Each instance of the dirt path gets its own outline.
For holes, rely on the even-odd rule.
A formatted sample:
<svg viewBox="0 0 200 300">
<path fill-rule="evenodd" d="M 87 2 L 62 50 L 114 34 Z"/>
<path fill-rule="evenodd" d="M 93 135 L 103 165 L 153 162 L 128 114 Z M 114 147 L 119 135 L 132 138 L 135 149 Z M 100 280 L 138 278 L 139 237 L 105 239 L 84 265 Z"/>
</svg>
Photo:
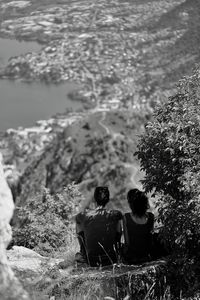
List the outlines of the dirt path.
<svg viewBox="0 0 200 300">
<path fill-rule="evenodd" d="M 130 170 L 130 175 L 131 173 L 130 179 L 130 183 L 131 187 L 135 187 L 141 189 L 141 185 L 139 182 L 138 176 L 139 177 L 141 177 L 139 173 L 140 173 L 139 168 L 135 163 L 127 162 L 121 162 L 121 163 L 125 168 Z M 105 131 L 107 135 L 111 135 L 111 139 L 109 141 L 109 146 L 111 151 L 115 153 L 115 149 L 113 145 L 113 141 L 114 141 L 118 138 L 123 137 L 121 133 L 115 132 L 103 123 L 105 121 L 106 117 L 106 111 L 104 111 L 103 110 L 101 119 L 99 120 L 99 124 Z"/>
<path fill-rule="evenodd" d="M 106 111 L 103 111 L 102 114 L 102 116 L 98 123 L 99 123 L 99 124 L 105 131 L 107 135 L 110 135 L 111 134 L 111 130 L 102 122 L 105 120 L 106 116 Z"/>
<path fill-rule="evenodd" d="M 142 188 L 142 186 L 139 182 L 138 176 L 139 177 L 140 177 L 139 172 L 140 174 L 139 167 L 140 166 L 137 166 L 133 163 L 123 163 L 124 167 L 128 169 L 130 169 L 131 173 L 130 182 L 133 188 L 134 187 L 140 189 Z"/>
</svg>

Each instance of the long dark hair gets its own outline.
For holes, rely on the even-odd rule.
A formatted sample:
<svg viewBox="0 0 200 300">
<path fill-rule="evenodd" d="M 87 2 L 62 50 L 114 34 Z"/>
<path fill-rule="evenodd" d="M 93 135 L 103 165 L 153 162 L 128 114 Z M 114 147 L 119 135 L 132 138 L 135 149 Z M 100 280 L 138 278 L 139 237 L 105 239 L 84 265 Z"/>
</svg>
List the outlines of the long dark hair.
<svg viewBox="0 0 200 300">
<path fill-rule="evenodd" d="M 143 217 L 149 208 L 150 207 L 148 199 L 144 192 L 141 191 L 137 189 L 131 189 L 127 194 L 127 199 L 132 212 L 134 214 L 139 217 Z"/>
</svg>

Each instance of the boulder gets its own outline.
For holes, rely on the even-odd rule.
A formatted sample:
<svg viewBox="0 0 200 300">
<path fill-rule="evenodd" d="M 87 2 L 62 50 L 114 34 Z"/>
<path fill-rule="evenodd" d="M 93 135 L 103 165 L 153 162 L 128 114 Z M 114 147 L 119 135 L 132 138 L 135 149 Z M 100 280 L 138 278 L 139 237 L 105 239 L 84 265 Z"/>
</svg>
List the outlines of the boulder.
<svg viewBox="0 0 200 300">
<path fill-rule="evenodd" d="M 53 258 L 47 257 L 42 256 L 33 250 L 20 246 L 14 246 L 9 250 L 7 250 L 7 255 L 9 263 L 16 276 L 20 281 L 33 299 L 39 299 L 41 300 L 50 298 L 46 297 L 48 298 L 43 297 L 45 293 L 41 288 L 37 288 L 40 282 L 47 281 L 47 285 L 51 283 L 52 277 L 56 277 L 60 274 L 59 270 L 57 266 L 62 259 Z"/>
<path fill-rule="evenodd" d="M 7 255 L 9 263 L 16 275 L 20 278 L 21 278 L 22 273 L 24 278 L 28 281 L 34 279 L 39 278 L 48 270 L 52 268 L 59 263 L 63 259 L 59 259 L 42 256 L 34 251 L 25 247 L 21 246 L 14 246 L 9 250 L 7 250 Z"/>
<path fill-rule="evenodd" d="M 3 300 L 29 299 L 28 295 L 23 289 L 19 282 L 16 278 L 11 268 L 8 263 L 6 252 L 6 249 L 11 239 L 12 233 L 11 228 L 9 224 L 13 214 L 14 209 L 14 205 L 13 201 L 12 194 L 5 179 L 2 163 L 2 156 L 0 152 L 0 299 Z"/>
</svg>

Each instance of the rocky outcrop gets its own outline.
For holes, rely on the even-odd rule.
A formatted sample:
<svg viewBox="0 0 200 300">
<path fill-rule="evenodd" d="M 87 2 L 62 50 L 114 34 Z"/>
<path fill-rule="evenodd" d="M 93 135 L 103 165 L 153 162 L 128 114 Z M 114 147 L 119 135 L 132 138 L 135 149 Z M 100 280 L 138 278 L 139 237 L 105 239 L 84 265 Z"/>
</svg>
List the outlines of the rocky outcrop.
<svg viewBox="0 0 200 300">
<path fill-rule="evenodd" d="M 9 129 L 4 133 L 0 133 L 0 151 L 3 156 L 3 167 L 5 176 L 12 193 L 14 202 L 16 198 L 20 193 L 20 186 L 19 181 L 21 176 L 28 165 L 44 152 L 46 148 L 60 132 L 69 125 L 85 116 L 84 113 L 74 113 L 66 111 L 66 112 L 58 114 L 54 117 L 47 120 L 40 120 L 36 122 L 35 126 L 27 128 Z"/>
<path fill-rule="evenodd" d="M 42 256 L 34 251 L 30 249 L 20 246 L 13 246 L 13 248 L 7 251 L 7 255 L 9 264 L 14 272 L 15 276 L 17 276 L 32 298 L 40 300 L 46 299 L 50 299 L 47 294 L 49 294 L 45 290 L 44 286 L 44 282 L 46 282 L 46 287 L 50 288 L 52 281 L 52 277 L 61 276 L 59 271 L 58 264 L 64 259 L 57 258 L 53 258 Z M 47 297 L 43 297 L 45 293 Z"/>
<path fill-rule="evenodd" d="M 17 279 L 16 279 L 12 270 L 8 263 L 6 253 L 6 248 L 11 239 L 11 228 L 9 224 L 14 210 L 14 206 L 11 192 L 5 179 L 3 171 L 2 162 L 2 156 L 0 153 L 0 299 L 2 300 L 29 299 L 28 295 L 23 289 Z"/>
<path fill-rule="evenodd" d="M 51 294 L 53 296 L 57 299 L 61 296 L 70 296 L 71 299 L 76 299 L 77 296 L 81 296 L 81 299 L 114 299 L 118 300 L 123 299 L 135 299 L 139 300 L 150 299 L 161 299 L 166 289 L 166 261 L 157 261 L 141 265 L 134 266 L 120 265 L 115 265 L 101 269 L 87 268 L 79 268 L 72 270 L 70 275 L 63 275 L 52 285 Z"/>
<path fill-rule="evenodd" d="M 22 246 L 13 246 L 11 250 L 7 250 L 7 256 L 9 261 L 9 265 L 11 266 L 13 271 L 20 277 L 20 274 L 24 273 L 24 277 L 28 274 L 29 279 L 34 279 L 39 278 L 50 268 L 62 261 L 62 259 L 59 259 L 47 257 L 43 256 L 32 250 Z"/>
<path fill-rule="evenodd" d="M 56 300 L 65 299 L 76 299 L 78 295 L 80 299 L 146 299 L 147 295 L 151 299 L 160 299 L 165 290 L 166 261 L 162 260 L 152 262 L 141 265 L 133 266 L 129 266 L 121 264 L 100 268 L 91 268 L 84 264 L 78 265 L 71 263 L 67 260 L 43 257 L 32 250 L 22 247 L 14 246 L 11 250 L 7 251 L 8 258 L 14 271 L 23 282 L 31 294 L 34 290 L 35 299 L 42 299 L 45 294 L 46 299 L 52 298 Z"/>
</svg>

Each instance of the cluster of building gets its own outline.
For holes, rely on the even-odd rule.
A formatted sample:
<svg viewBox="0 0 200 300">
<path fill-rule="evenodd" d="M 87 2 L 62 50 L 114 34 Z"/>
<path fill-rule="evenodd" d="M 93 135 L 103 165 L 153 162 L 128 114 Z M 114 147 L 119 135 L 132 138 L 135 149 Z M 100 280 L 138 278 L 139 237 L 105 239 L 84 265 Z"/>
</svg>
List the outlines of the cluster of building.
<svg viewBox="0 0 200 300">
<path fill-rule="evenodd" d="M 21 1 L 15 0 L 17 1 L 13 1 L 2 3 L 1 5 L 1 9 L 6 10 L 4 9 L 15 8 L 13 9 L 17 8 L 21 9 L 26 7 L 32 4 L 31 3 L 31 2 L 27 0 L 26 1 L 22 0 Z"/>
<path fill-rule="evenodd" d="M 90 103 L 95 103 L 100 108 L 110 109 L 125 106 L 135 105 L 133 94 L 138 94 L 140 89 L 144 89 L 144 79 L 145 63 L 149 67 L 154 58 L 152 54 L 156 51 L 157 41 L 154 45 L 153 40 L 159 40 L 161 35 L 167 41 L 167 33 L 150 33 L 145 30 L 145 22 L 153 18 L 158 20 L 164 9 L 169 10 L 174 4 L 167 4 L 165 0 L 158 3 L 138 5 L 129 6 L 128 2 L 120 3 L 113 1 L 113 5 L 103 0 L 95 4 L 89 0 L 85 2 L 74 2 L 52 6 L 35 9 L 29 15 L 12 19 L 5 19 L 1 26 L 1 33 L 7 36 L 13 36 L 21 39 L 34 40 L 45 43 L 41 51 L 34 53 L 28 53 L 23 56 L 12 58 L 4 69 L 0 71 L 0 77 L 17 78 L 30 81 L 38 80 L 49 83 L 70 80 L 79 83 L 81 87 L 80 95 Z M 157 69 L 155 62 L 150 68 L 149 77 L 163 77 L 159 74 L 151 75 L 151 69 Z M 23 2 L 33 6 L 32 1 L 12 1 L 17 2 Z M 143 24 L 144 30 L 136 29 Z M 159 55 L 157 50 L 157 60 Z M 130 13 L 134 10 L 134 14 Z"/>
<path fill-rule="evenodd" d="M 165 1 L 154 1 L 142 4 L 126 2 L 101 0 L 94 3 L 94 0 L 82 1 L 72 1 L 58 5 L 45 6 L 44 2 L 40 9 L 40 0 L 36 10 L 34 1 L 15 1 L 0 3 L 0 10 L 4 9 L 5 17 L 1 22 L 0 35 L 27 40 L 36 40 L 44 44 L 40 52 L 31 52 L 21 56 L 11 58 L 5 68 L 0 71 L 0 77 L 15 78 L 32 81 L 43 81 L 49 83 L 57 83 L 68 80 L 77 82 L 80 86 L 79 99 L 85 99 L 93 107 L 95 103 L 96 109 L 105 111 L 122 107 L 132 108 L 142 106 L 142 110 L 147 104 L 144 94 L 140 95 L 140 91 L 148 93 L 152 86 L 148 87 L 149 83 L 158 85 L 162 77 L 162 72 L 160 68 L 162 40 L 167 45 L 175 42 L 180 35 L 180 31 L 174 32 L 163 30 L 156 32 L 148 32 L 147 24 L 159 19 L 163 13 L 168 11 L 183 0 L 169 2 Z M 1 150 L 6 148 L 11 137 L 26 154 L 41 152 L 45 145 L 51 141 L 56 133 L 78 118 L 77 114 L 54 118 L 47 121 L 38 121 L 35 127 L 26 129 L 10 130 L 6 132 L 7 136 L 0 145 Z M 14 18 L 8 18 L 5 11 L 15 9 L 24 11 L 24 15 Z M 27 6 L 30 14 L 26 15 Z M 32 5 L 34 10 L 30 13 Z"/>
</svg>

